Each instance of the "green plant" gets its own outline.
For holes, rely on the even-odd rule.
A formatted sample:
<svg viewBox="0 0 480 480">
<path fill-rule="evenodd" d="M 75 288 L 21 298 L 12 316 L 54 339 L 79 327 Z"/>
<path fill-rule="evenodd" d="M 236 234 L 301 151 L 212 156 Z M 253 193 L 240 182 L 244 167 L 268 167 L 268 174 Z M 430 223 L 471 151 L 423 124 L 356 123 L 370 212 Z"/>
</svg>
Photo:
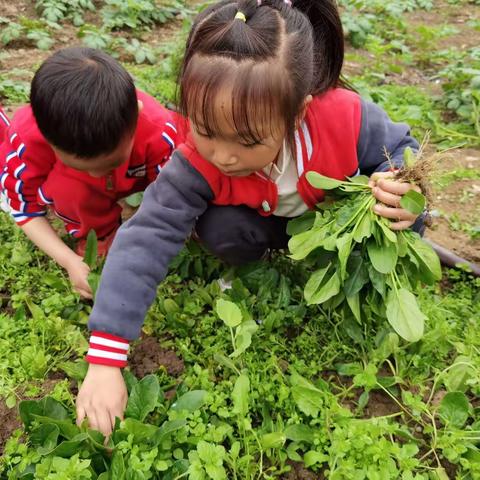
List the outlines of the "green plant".
<svg viewBox="0 0 480 480">
<path fill-rule="evenodd" d="M 129 42 L 125 44 L 124 49 L 125 52 L 132 56 L 137 64 L 146 63 L 155 64 L 157 59 L 154 49 L 134 38 Z"/>
<path fill-rule="evenodd" d="M 186 10 L 183 2 L 178 0 L 173 0 L 168 3 L 163 3 L 158 6 L 154 0 L 142 0 L 138 1 L 126 0 L 106 0 L 105 5 L 102 11 L 103 22 L 106 27 L 114 29 L 128 28 L 133 29 L 137 29 L 159 23 L 164 23 Z"/>
<path fill-rule="evenodd" d="M 432 283 L 441 278 L 440 262 L 433 250 L 412 231 L 393 232 L 389 227 L 389 221 L 376 215 L 371 211 L 376 201 L 368 184 L 368 177 L 358 176 L 346 181 L 333 180 L 311 171 L 306 177 L 314 187 L 328 191 L 329 196 L 319 207 L 320 211 L 305 214 L 289 224 L 289 232 L 293 235 L 288 244 L 293 260 L 307 260 L 315 269 L 305 286 L 305 297 L 308 304 L 322 305 L 328 310 L 341 310 L 346 318 L 350 317 L 358 324 L 386 319 L 399 335 L 409 341 L 418 341 L 423 334 L 424 315 L 420 311 L 413 293 L 420 283 Z M 418 215 L 423 211 L 425 204 L 424 196 L 412 190 L 402 197 L 401 206 Z M 411 166 L 406 155 L 407 169 Z"/>
<path fill-rule="evenodd" d="M 87 237 L 86 247 L 85 248 L 84 261 L 90 268 L 90 272 L 88 276 L 88 282 L 94 296 L 94 298 L 99 285 L 101 272 L 103 265 L 105 259 L 98 256 L 98 243 L 95 231 L 94 230 L 90 230 Z"/>
<path fill-rule="evenodd" d="M 84 21 L 84 15 L 85 11 L 95 11 L 95 6 L 92 0 L 71 0 L 67 1 L 63 0 L 37 0 L 35 6 L 36 9 L 40 16 L 49 22 L 58 23 L 66 19 L 70 19 L 75 26 L 83 25 Z"/>
<path fill-rule="evenodd" d="M 9 22 L 6 28 L 2 28 L 2 32 L 0 35 L 0 40 L 3 45 L 7 46 L 17 41 L 21 41 L 25 38 L 31 41 L 38 48 L 42 50 L 49 50 L 55 41 L 51 38 L 51 28 L 43 22 L 39 21 L 34 21 L 26 17 L 20 17 L 19 19 L 20 23 L 10 22 L 6 19 L 0 17 L 0 24 Z"/>
<path fill-rule="evenodd" d="M 9 102 L 19 104 L 27 102 L 29 97 L 30 86 L 28 82 L 17 80 L 13 80 L 4 77 L 0 74 L 0 99 L 4 99 Z"/>
<path fill-rule="evenodd" d="M 80 28 L 77 33 L 78 38 L 82 39 L 82 42 L 88 47 L 106 51 L 107 52 L 112 53 L 113 47 L 116 40 L 114 38 L 107 29 L 103 28 L 99 28 L 93 25 L 87 24 L 83 24 Z"/>
</svg>

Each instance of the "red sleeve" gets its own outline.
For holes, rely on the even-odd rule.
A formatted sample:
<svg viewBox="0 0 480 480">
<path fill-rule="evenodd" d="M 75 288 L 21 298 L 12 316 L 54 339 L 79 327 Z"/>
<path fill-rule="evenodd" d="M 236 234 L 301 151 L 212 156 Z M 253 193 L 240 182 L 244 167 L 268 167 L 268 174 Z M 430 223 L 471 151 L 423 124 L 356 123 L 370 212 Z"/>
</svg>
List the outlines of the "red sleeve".
<svg viewBox="0 0 480 480">
<path fill-rule="evenodd" d="M 158 130 L 151 138 L 146 150 L 146 157 L 147 177 L 149 183 L 155 180 L 159 172 L 170 158 L 178 143 L 178 131 L 177 126 L 173 119 L 168 116 L 162 124 L 158 126 Z"/>
<path fill-rule="evenodd" d="M 8 118 L 0 106 L 0 144 L 3 142 L 7 129 L 10 124 Z"/>
<path fill-rule="evenodd" d="M 22 107 L 17 113 L 8 128 L 4 141 L 0 146 L 0 162 L 2 166 L 0 181 L 1 188 L 6 194 L 12 215 L 17 224 L 23 225 L 33 218 L 45 215 L 45 205 L 52 202 L 42 194 L 41 187 L 55 163 L 55 157 L 53 151 L 41 135 L 37 128 L 29 107 Z"/>
<path fill-rule="evenodd" d="M 186 126 L 185 119 L 180 115 L 168 109 L 162 105 L 153 97 L 141 91 L 137 91 L 138 99 L 142 102 L 143 107 L 140 113 L 136 131 L 135 148 L 144 155 L 146 165 L 148 182 L 154 181 L 159 172 L 170 158 L 177 145 L 182 143 L 185 134 Z"/>
</svg>

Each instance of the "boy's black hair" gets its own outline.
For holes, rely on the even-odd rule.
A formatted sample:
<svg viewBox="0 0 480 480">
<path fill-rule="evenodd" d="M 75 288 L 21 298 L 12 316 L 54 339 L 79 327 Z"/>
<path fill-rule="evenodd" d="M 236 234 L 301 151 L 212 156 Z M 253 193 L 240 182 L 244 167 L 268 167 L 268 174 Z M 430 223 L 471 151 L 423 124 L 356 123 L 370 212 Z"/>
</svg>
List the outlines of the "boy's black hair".
<svg viewBox="0 0 480 480">
<path fill-rule="evenodd" d="M 30 99 L 32 110 L 41 133 L 51 145 L 67 153 L 83 158 L 91 158 L 114 151 L 126 134 L 132 134 L 136 126 L 138 115 L 138 107 L 136 91 L 132 77 L 118 62 L 106 53 L 91 48 L 79 47 L 61 49 L 44 61 L 34 76 L 31 87 Z"/>
</svg>

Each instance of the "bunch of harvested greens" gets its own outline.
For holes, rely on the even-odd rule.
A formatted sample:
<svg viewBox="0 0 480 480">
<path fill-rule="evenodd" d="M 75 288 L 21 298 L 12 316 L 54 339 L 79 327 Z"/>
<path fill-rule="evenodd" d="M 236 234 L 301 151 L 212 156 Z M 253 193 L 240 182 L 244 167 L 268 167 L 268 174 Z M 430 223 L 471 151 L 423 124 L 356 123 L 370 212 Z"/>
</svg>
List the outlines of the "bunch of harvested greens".
<svg viewBox="0 0 480 480">
<path fill-rule="evenodd" d="M 289 243 L 291 258 L 298 260 L 306 259 L 315 269 L 306 284 L 304 294 L 308 304 L 321 304 L 323 308 L 341 311 L 348 317 L 353 317 L 358 323 L 382 321 L 386 318 L 395 331 L 407 341 L 417 341 L 423 336 L 425 315 L 420 311 L 414 292 L 422 283 L 431 284 L 441 278 L 440 261 L 430 246 L 424 242 L 418 234 L 410 230 L 395 232 L 389 228 L 389 220 L 375 214 L 371 209 L 377 201 L 373 195 L 366 176 L 359 176 L 343 181 L 328 178 L 311 171 L 306 177 L 314 187 L 328 191 L 325 201 L 318 205 L 318 211 L 309 212 L 289 223 L 289 232 L 292 236 Z M 430 161 L 416 161 L 413 152 L 407 149 L 404 156 L 405 166 L 395 173 L 395 178 L 416 183 L 428 196 L 428 185 L 426 175 Z M 411 189 L 401 200 L 401 206 L 415 214 L 423 213 L 426 203 L 426 196 Z"/>
</svg>

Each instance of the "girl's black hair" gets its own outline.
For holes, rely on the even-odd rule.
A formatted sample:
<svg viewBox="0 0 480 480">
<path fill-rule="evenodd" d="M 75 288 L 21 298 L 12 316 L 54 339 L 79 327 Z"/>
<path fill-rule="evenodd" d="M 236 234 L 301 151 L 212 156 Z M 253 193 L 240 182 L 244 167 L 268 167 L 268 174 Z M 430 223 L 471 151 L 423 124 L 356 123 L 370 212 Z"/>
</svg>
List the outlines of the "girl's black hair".
<svg viewBox="0 0 480 480">
<path fill-rule="evenodd" d="M 280 0 L 265 0 L 258 4 L 256 0 L 223 0 L 209 7 L 197 16 L 189 35 L 180 80 L 180 110 L 210 135 L 215 135 L 217 130 L 218 92 L 226 93 L 231 99 L 229 119 L 242 139 L 249 143 L 260 142 L 268 133 L 264 129 L 276 119 L 282 121 L 290 145 L 292 145 L 296 121 L 302 109 L 304 100 L 308 95 L 320 95 L 332 88 L 342 85 L 340 78 L 344 55 L 344 37 L 339 13 L 334 0 L 293 0 L 291 4 Z M 245 16 L 246 22 L 242 19 L 238 12 Z"/>
<path fill-rule="evenodd" d="M 42 134 L 50 144 L 67 153 L 83 158 L 90 158 L 113 152 L 125 136 L 134 132 L 138 116 L 138 107 L 136 91 L 132 77 L 117 61 L 107 54 L 98 50 L 82 47 L 73 47 L 60 50 L 44 61 L 34 76 L 31 87 L 30 102 L 37 124 Z"/>
</svg>

